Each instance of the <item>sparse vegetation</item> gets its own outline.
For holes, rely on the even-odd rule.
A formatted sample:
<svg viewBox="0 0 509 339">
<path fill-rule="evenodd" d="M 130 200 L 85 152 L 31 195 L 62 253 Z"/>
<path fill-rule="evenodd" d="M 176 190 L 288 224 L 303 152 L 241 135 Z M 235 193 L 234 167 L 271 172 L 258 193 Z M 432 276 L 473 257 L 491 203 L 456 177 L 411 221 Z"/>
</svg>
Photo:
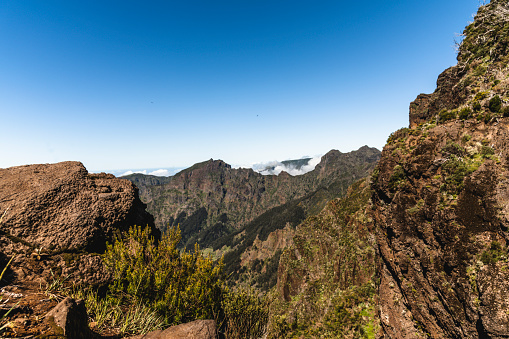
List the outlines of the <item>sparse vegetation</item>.
<svg viewBox="0 0 509 339">
<path fill-rule="evenodd" d="M 485 264 L 494 264 L 498 262 L 502 257 L 506 255 L 506 254 L 501 245 L 498 241 L 494 241 L 490 243 L 490 248 L 482 253 L 480 260 Z"/>
<path fill-rule="evenodd" d="M 396 165 L 393 170 L 393 172 L 389 180 L 389 188 L 394 189 L 396 189 L 401 183 L 405 181 L 406 177 L 404 170 L 401 165 Z"/>
<path fill-rule="evenodd" d="M 11 257 L 11 258 L 4 268 L 0 274 L 0 282 L 1 282 L 4 276 L 4 275 L 8 268 L 14 258 L 15 257 Z M 15 307 L 17 305 L 14 305 L 6 312 L 0 316 L 0 321 L 1 321 L 9 315 Z M 8 323 L 1 326 L 0 327 L 0 335 L 3 331 L 3 330 L 9 326 L 9 323 Z M 3 303 L 3 298 L 4 297 L 0 296 L 0 305 L 4 304 Z M 0 224 L 2 219 L 3 218 L 0 218 Z"/>
<path fill-rule="evenodd" d="M 457 194 L 463 189 L 464 185 L 464 178 L 475 170 L 475 168 L 468 165 L 463 159 L 453 155 L 442 165 L 443 170 L 447 173 L 447 177 L 445 179 L 445 184 L 441 188 L 445 190 L 451 194 Z"/>
</svg>

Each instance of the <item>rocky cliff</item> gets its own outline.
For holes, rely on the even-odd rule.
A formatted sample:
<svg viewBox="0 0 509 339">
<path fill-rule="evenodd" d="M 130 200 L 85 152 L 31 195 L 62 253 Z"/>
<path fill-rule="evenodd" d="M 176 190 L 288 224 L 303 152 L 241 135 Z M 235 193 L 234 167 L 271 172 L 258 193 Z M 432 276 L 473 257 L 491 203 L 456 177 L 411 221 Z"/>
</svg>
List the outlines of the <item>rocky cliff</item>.
<svg viewBox="0 0 509 339">
<path fill-rule="evenodd" d="M 508 270 L 509 220 L 509 109 L 506 105 L 509 98 L 509 70 L 507 66 L 509 39 L 509 5 L 507 1 L 493 0 L 490 4 L 480 7 L 474 22 L 465 29 L 465 37 L 459 49 L 458 65 L 447 70 L 439 76 L 436 92 L 429 95 L 421 95 L 410 105 L 410 129 L 402 129 L 392 134 L 383 150 L 381 160 L 373 175 L 373 211 L 379 255 L 377 262 L 379 279 L 380 317 L 383 337 L 392 338 L 509 338 L 509 275 Z"/>
</svg>

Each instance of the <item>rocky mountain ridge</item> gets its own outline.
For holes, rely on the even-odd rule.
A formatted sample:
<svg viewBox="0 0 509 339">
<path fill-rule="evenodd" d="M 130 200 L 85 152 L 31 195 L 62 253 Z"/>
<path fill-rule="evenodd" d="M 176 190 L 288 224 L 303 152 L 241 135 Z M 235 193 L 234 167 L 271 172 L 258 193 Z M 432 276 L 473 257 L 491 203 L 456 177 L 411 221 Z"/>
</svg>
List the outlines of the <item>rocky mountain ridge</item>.
<svg viewBox="0 0 509 339">
<path fill-rule="evenodd" d="M 197 164 L 172 176 L 168 183 L 160 185 L 144 185 L 138 180 L 143 201 L 147 203 L 148 211 L 154 215 L 156 224 L 162 231 L 169 226 L 180 225 L 184 240 L 188 246 L 197 242 L 203 247 L 207 247 L 215 240 L 240 229 L 269 209 L 303 197 L 319 189 L 331 199 L 345 193 L 348 186 L 355 180 L 365 176 L 371 171 L 379 157 L 379 150 L 365 146 L 356 151 L 345 153 L 331 151 L 325 155 L 313 171 L 300 176 L 291 176 L 284 172 L 277 176 L 260 174 L 250 169 L 233 169 L 221 160 L 211 160 Z"/>
</svg>

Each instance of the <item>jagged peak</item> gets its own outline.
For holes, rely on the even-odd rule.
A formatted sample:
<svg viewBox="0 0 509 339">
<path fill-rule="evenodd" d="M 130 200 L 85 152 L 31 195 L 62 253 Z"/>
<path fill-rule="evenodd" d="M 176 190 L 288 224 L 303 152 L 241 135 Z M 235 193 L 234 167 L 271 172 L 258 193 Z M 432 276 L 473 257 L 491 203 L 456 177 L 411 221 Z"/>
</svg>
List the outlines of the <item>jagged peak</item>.
<svg viewBox="0 0 509 339">
<path fill-rule="evenodd" d="M 480 7 L 475 17 L 473 22 L 466 27 L 463 33 L 464 39 L 459 47 L 458 62 L 467 64 L 488 57 L 493 61 L 499 61 L 507 59 L 509 43 L 509 2 L 500 0 L 493 0 L 488 4 Z"/>
<path fill-rule="evenodd" d="M 474 21 L 466 27 L 463 33 L 464 38 L 459 47 L 458 54 L 458 64 L 447 69 L 439 75 L 436 90 L 431 94 L 421 94 L 410 104 L 409 115 L 410 128 L 414 128 L 423 123 L 433 120 L 439 123 L 449 120 L 458 119 L 464 120 L 473 118 L 487 123 L 502 116 L 502 109 L 509 101 L 507 95 L 509 91 L 509 69 L 507 65 L 509 61 L 509 1 L 495 0 L 488 4 L 480 7 Z M 500 104 L 494 106 L 489 102 L 497 96 Z M 509 109 L 503 114 L 509 116 Z"/>
<path fill-rule="evenodd" d="M 222 160 L 213 160 L 212 158 L 208 160 L 203 162 L 197 163 L 192 166 L 181 171 L 174 175 L 177 177 L 183 175 L 188 174 L 196 170 L 202 169 L 206 168 L 207 170 L 212 171 L 219 169 L 231 169 L 231 165 L 228 164 Z"/>
</svg>

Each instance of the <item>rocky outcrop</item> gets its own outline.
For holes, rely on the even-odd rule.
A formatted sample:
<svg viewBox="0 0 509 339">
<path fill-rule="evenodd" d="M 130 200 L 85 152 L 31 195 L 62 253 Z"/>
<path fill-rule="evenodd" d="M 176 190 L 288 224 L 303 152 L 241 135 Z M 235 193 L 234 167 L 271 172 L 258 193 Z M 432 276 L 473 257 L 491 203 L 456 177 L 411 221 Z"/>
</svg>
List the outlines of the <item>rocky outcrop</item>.
<svg viewBox="0 0 509 339">
<path fill-rule="evenodd" d="M 159 236 L 159 231 L 155 229 L 152 216 L 145 211 L 145 206 L 139 199 L 137 189 L 130 181 L 116 178 L 108 174 L 90 174 L 80 162 L 65 162 L 55 164 L 31 165 L 0 169 L 0 217 L 0 270 L 12 259 L 1 282 L 0 298 L 8 311 L 12 308 L 8 318 L 2 318 L 2 334 L 31 337 L 35 335 L 62 336 L 69 338 L 91 338 L 93 333 L 89 331 L 84 303 L 67 298 L 55 307 L 57 295 L 66 291 L 66 284 L 106 285 L 111 279 L 110 273 L 106 270 L 98 253 L 104 251 L 107 242 L 113 242 L 113 236 L 133 225 L 150 226 L 153 236 Z"/>
<path fill-rule="evenodd" d="M 459 107 L 461 104 L 465 103 L 469 93 L 466 87 L 462 86 L 457 86 L 462 78 L 466 73 L 465 67 L 459 66 L 455 66 L 450 68 L 449 68 L 438 77 L 437 83 L 437 87 L 434 93 L 430 94 L 420 94 L 410 105 L 410 111 L 409 115 L 410 127 L 414 127 L 436 116 L 442 109 L 449 110 Z"/>
<path fill-rule="evenodd" d="M 137 188 L 127 180 L 118 179 L 108 174 L 90 174 L 80 162 L 63 162 L 58 164 L 31 165 L 0 169 L 0 212 L 3 216 L 0 226 L 0 247 L 4 255 L 14 258 L 11 268 L 19 280 L 43 279 L 47 281 L 54 274 L 62 274 L 75 282 L 85 282 L 91 284 L 102 284 L 109 280 L 109 275 L 102 265 L 101 259 L 94 254 L 104 251 L 107 241 L 112 241 L 115 234 L 128 229 L 131 225 L 147 225 L 152 228 L 153 234 L 158 236 L 159 232 L 154 226 L 153 219 L 145 210 L 145 206 L 138 197 Z"/>
<path fill-rule="evenodd" d="M 64 336 L 69 339 L 88 339 L 94 337 L 88 326 L 88 317 L 84 301 L 80 300 L 77 301 L 68 297 L 63 300 L 53 309 L 45 317 L 50 326 L 50 333 L 44 334 L 47 336 Z"/>
<path fill-rule="evenodd" d="M 64 162 L 56 164 L 31 165 L 0 169 L 0 211 L 7 211 L 0 230 L 9 236 L 23 240 L 38 249 L 45 249 L 53 251 L 82 250 L 89 252 L 103 252 L 106 241 L 111 238 L 116 231 L 128 229 L 131 225 L 148 225 L 153 227 L 153 220 L 145 210 L 144 204 L 139 200 L 136 187 L 127 180 L 116 179 L 113 175 L 103 174 L 89 174 L 83 165 L 77 162 Z"/>
<path fill-rule="evenodd" d="M 435 127 L 402 131 L 385 147 L 379 164 L 374 187 L 375 218 L 377 227 L 377 242 L 381 253 L 379 259 L 381 318 L 387 337 L 398 338 L 412 337 L 422 332 L 432 337 L 481 338 L 487 335 L 492 338 L 505 338 L 509 325 L 508 306 L 502 299 L 509 290 L 509 283 L 506 278 L 509 219 L 509 211 L 506 207 L 509 199 L 509 119 L 503 118 L 497 122 L 488 124 L 475 120 L 449 122 Z"/>
<path fill-rule="evenodd" d="M 475 100 L 481 103 L 481 107 L 487 107 L 489 99 L 495 95 L 504 93 L 507 88 L 507 81 L 503 74 L 507 73 L 504 69 L 509 61 L 509 6 L 505 0 L 492 0 L 488 5 L 480 7 L 473 23 L 467 26 L 463 33 L 464 38 L 458 49 L 458 64 L 445 70 L 438 78 L 436 90 L 431 94 L 420 94 L 410 105 L 409 121 L 411 129 L 431 119 L 439 118 L 439 114 L 444 110 L 460 109 L 466 105 L 470 107 Z"/>
</svg>

